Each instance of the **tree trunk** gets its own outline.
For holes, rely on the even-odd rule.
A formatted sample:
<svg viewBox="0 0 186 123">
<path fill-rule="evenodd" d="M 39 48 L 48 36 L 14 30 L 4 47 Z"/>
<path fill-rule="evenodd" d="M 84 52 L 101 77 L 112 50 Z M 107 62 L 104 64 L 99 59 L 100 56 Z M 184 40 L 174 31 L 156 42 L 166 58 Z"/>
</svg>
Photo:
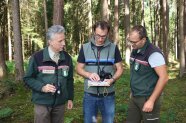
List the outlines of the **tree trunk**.
<svg viewBox="0 0 186 123">
<path fill-rule="evenodd" d="M 53 25 L 63 25 L 63 21 L 64 19 L 63 20 L 64 14 L 64 9 L 63 11 L 64 7 L 64 0 L 54 0 L 53 13 Z"/>
<path fill-rule="evenodd" d="M 127 44 L 127 36 L 130 29 L 130 11 L 129 4 L 129 0 L 124 0 L 124 7 L 125 5 L 124 9 L 125 7 L 124 23 L 125 37 L 125 61 L 127 65 L 129 65 L 129 61 L 131 50 L 130 46 L 128 45 Z"/>
<path fill-rule="evenodd" d="M 184 0 L 184 12 L 183 16 L 184 14 L 183 18 L 184 16 L 183 20 L 184 24 L 183 23 L 184 27 L 183 26 L 184 29 L 184 48 L 185 52 L 184 52 L 186 56 L 186 1 L 186 0 Z M 185 58 L 185 66 L 186 64 L 186 57 Z"/>
<path fill-rule="evenodd" d="M 118 0 L 115 0 L 114 13 L 114 31 L 113 35 L 114 39 L 114 43 L 117 44 L 119 43 L 119 33 L 118 35 L 119 31 L 119 24 L 118 11 L 119 11 L 118 8 Z"/>
<path fill-rule="evenodd" d="M 180 0 L 179 5 L 179 19 L 180 17 L 179 26 L 179 30 L 180 44 L 180 72 L 179 76 L 182 77 L 183 77 L 185 69 L 185 53 L 184 44 L 185 46 L 184 39 L 184 24 L 183 26 L 184 23 L 183 18 L 184 18 L 183 14 L 184 16 L 184 0 Z"/>
<path fill-rule="evenodd" d="M 109 13 L 108 4 L 108 0 L 102 0 L 102 20 L 104 20 L 108 22 L 109 22 Z"/>
<path fill-rule="evenodd" d="M 150 20 L 151 34 L 151 40 L 153 44 L 155 44 L 154 39 L 154 34 L 153 36 L 154 32 L 153 26 L 154 28 L 153 23 L 154 25 L 153 21 L 152 10 L 152 1 L 151 0 L 149 1 L 150 3 L 149 7 L 150 5 Z M 155 17 L 154 20 L 155 22 Z"/>
<path fill-rule="evenodd" d="M 23 80 L 22 79 L 24 75 L 23 62 L 22 46 L 21 32 L 20 19 L 20 13 L 19 0 L 12 0 L 12 9 L 13 21 L 13 25 L 14 41 L 14 53 L 15 69 L 15 76 L 17 81 Z"/>
<path fill-rule="evenodd" d="M 7 14 L 8 28 L 8 57 L 9 61 L 12 61 L 12 42 L 11 39 L 12 41 L 11 36 L 11 28 L 10 19 L 11 21 L 10 16 L 10 10 L 9 6 L 8 6 L 7 7 Z M 8 5 L 9 5 L 9 1 L 7 0 L 6 1 L 7 5 Z"/>
<path fill-rule="evenodd" d="M 160 34 L 159 36 L 160 32 L 159 34 L 160 30 L 160 26 L 159 15 L 159 0 L 157 0 L 155 1 L 155 5 L 156 7 L 154 9 L 154 18 L 155 22 L 154 27 L 154 34 L 155 32 L 154 39 L 154 44 L 157 46 L 159 46 L 159 41 L 160 43 L 159 38 L 160 40 Z"/>
<path fill-rule="evenodd" d="M 1 31 L 0 40 L 0 78 L 2 78 L 6 76 L 7 72 L 7 68 L 5 62 L 4 53 L 5 55 L 4 50 L 4 41 L 3 34 Z M 3 30 L 1 29 L 6 27 L 3 26 L 2 27 L 0 30 Z"/>
<path fill-rule="evenodd" d="M 167 2 L 167 0 L 162 0 L 162 10 L 161 8 L 162 12 L 162 30 L 163 34 L 162 32 L 163 44 L 163 51 L 165 58 L 165 59 L 168 64 L 168 54 L 167 50 L 168 46 L 167 48 L 168 44 L 168 39 L 169 29 L 168 31 L 169 25 L 168 27 L 169 23 L 169 20 L 167 12 L 169 12 Z"/>
<path fill-rule="evenodd" d="M 48 24 L 47 11 L 47 4 L 46 0 L 44 0 L 43 3 L 44 10 L 44 14 L 45 26 L 45 34 L 47 32 L 48 28 Z M 45 35 L 44 47 L 48 46 L 47 45 L 46 37 Z"/>
<path fill-rule="evenodd" d="M 141 10 L 141 25 L 143 25 L 145 27 L 144 14 L 144 0 L 141 0 L 141 7 L 142 5 Z"/>
<path fill-rule="evenodd" d="M 175 60 L 178 60 L 178 54 L 179 56 L 178 47 L 178 43 L 179 45 L 178 41 L 178 37 L 177 39 L 178 35 L 178 12 L 177 13 L 175 19 L 174 32 L 173 36 L 174 34 L 173 39 L 173 41 L 175 45 L 174 44 L 175 54 Z M 176 10 L 178 11 L 178 9 Z"/>
<path fill-rule="evenodd" d="M 136 19 L 137 15 L 136 14 L 136 9 L 135 5 L 136 7 L 135 3 L 136 4 L 135 0 L 132 0 L 132 7 L 131 5 L 132 9 L 131 13 L 132 15 L 131 14 L 132 20 L 132 25 L 136 25 L 137 24 Z"/>
<path fill-rule="evenodd" d="M 91 36 L 92 32 L 92 14 L 91 7 L 92 9 L 91 4 L 91 0 L 87 0 L 88 6 L 88 29 L 89 33 L 88 31 L 89 35 L 89 38 Z"/>
<path fill-rule="evenodd" d="M 7 21 L 7 7 L 5 1 L 2 1 L 4 2 L 0 4 L 0 9 L 2 13 L 0 13 L 2 15 L 0 15 L 2 18 L 0 20 L 0 79 L 6 76 L 7 72 L 7 69 L 5 61 L 5 51 L 4 53 L 5 49 L 6 32 L 5 29 L 6 31 Z"/>
</svg>

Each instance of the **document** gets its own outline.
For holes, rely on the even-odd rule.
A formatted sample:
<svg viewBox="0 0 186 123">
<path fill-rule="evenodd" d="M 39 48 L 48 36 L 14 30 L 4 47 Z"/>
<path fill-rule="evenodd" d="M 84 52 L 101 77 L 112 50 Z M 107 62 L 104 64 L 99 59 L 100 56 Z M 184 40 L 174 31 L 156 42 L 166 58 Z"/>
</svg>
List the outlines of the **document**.
<svg viewBox="0 0 186 123">
<path fill-rule="evenodd" d="M 110 86 L 107 82 L 103 81 L 97 81 L 99 82 L 95 81 L 88 80 L 88 86 Z"/>
</svg>

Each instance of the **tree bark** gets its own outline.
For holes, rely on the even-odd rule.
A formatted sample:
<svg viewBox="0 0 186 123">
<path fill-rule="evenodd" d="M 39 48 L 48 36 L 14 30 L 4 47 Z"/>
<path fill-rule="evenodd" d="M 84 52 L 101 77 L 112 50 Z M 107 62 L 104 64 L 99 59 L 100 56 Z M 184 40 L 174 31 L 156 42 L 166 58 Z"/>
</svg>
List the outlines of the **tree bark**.
<svg viewBox="0 0 186 123">
<path fill-rule="evenodd" d="M 2 78 L 6 76 L 7 72 L 7 66 L 6 66 L 4 54 L 5 54 L 4 51 L 4 41 L 3 34 L 4 36 L 3 32 L 1 32 L 0 39 L 0 78 Z M 1 29 L 0 30 L 4 30 L 2 28 L 6 28 L 4 27 L 3 25 Z"/>
<path fill-rule="evenodd" d="M 11 21 L 10 16 L 10 10 L 9 6 L 7 6 L 7 14 L 8 28 L 8 57 L 9 61 L 12 61 L 12 54 L 13 56 L 12 49 L 12 45 L 11 32 L 11 28 L 10 19 Z M 7 5 L 10 5 L 9 4 L 9 0 L 6 0 Z"/>
<path fill-rule="evenodd" d="M 184 21 L 183 19 L 184 23 L 184 36 L 185 50 L 185 54 L 186 52 L 186 0 L 184 0 L 184 19 L 183 17 Z M 186 60 L 185 61 L 186 63 Z"/>
<path fill-rule="evenodd" d="M 14 37 L 13 35 L 14 39 L 14 53 L 15 69 L 15 76 L 17 81 L 23 80 L 22 79 L 24 75 L 23 62 L 22 46 L 21 32 L 20 17 L 20 13 L 19 0 L 12 0 L 12 6 L 13 22 L 13 29 Z"/>
<path fill-rule="evenodd" d="M 53 13 L 53 25 L 64 25 L 63 21 L 65 20 L 63 19 L 64 17 L 64 9 L 63 11 L 64 7 L 64 0 L 54 0 Z"/>
<path fill-rule="evenodd" d="M 125 61 L 127 65 L 129 65 L 129 61 L 131 50 L 130 46 L 127 44 L 127 36 L 130 29 L 130 11 L 129 4 L 129 0 L 124 0 L 124 7 L 125 5 L 124 9 L 125 7 L 124 23 L 125 37 Z"/>
<path fill-rule="evenodd" d="M 180 0 L 179 5 L 179 19 L 180 17 L 179 26 L 179 30 L 180 44 L 179 42 L 180 46 L 180 72 L 179 76 L 182 77 L 183 77 L 185 69 L 185 53 L 184 44 L 185 46 L 184 39 L 184 24 L 183 26 L 184 22 L 183 20 L 184 16 L 183 17 L 184 13 L 184 0 Z"/>
<path fill-rule="evenodd" d="M 114 31 L 113 35 L 114 39 L 114 43 L 117 44 L 119 43 L 119 19 L 118 16 L 119 18 L 118 14 L 119 16 L 118 12 L 119 14 L 118 10 L 119 12 L 118 7 L 118 0 L 115 0 L 114 13 Z"/>
<path fill-rule="evenodd" d="M 5 49 L 4 45 L 5 46 L 4 42 L 5 44 L 5 39 L 6 33 L 5 31 L 7 24 L 6 25 L 7 19 L 7 15 L 6 17 L 7 11 L 7 7 L 5 1 L 2 1 L 2 3 L 0 3 L 0 12 L 1 10 L 0 16 L 3 18 L 0 18 L 0 79 L 6 76 L 7 68 L 5 62 L 5 56 L 4 47 Z"/>
<path fill-rule="evenodd" d="M 88 6 L 88 29 L 89 33 L 88 31 L 89 35 L 88 33 L 89 37 L 90 37 L 92 33 L 92 11 L 91 10 L 92 6 L 91 8 L 92 4 L 91 6 L 91 0 L 87 0 Z"/>
<path fill-rule="evenodd" d="M 145 27 L 144 14 L 144 0 L 141 0 L 141 7 L 142 5 L 141 10 L 141 25 L 143 25 Z"/>
<path fill-rule="evenodd" d="M 135 3 L 136 4 L 135 0 L 132 0 L 132 7 L 131 5 L 132 9 L 131 17 L 132 19 L 132 25 L 136 25 L 137 24 L 136 19 L 137 15 L 136 17 L 136 9 L 135 5 L 136 7 Z"/>
<path fill-rule="evenodd" d="M 109 22 L 109 15 L 108 2 L 107 0 L 102 0 L 102 20 L 104 20 L 108 22 Z"/>
<path fill-rule="evenodd" d="M 168 46 L 168 39 L 169 29 L 168 31 L 169 25 L 169 18 L 167 13 L 169 12 L 168 7 L 167 0 L 162 0 L 162 10 L 161 8 L 162 12 L 162 19 L 161 17 L 162 21 L 162 31 L 163 45 L 163 51 L 165 58 L 165 59 L 168 64 L 168 50 L 167 52 Z"/>
<path fill-rule="evenodd" d="M 48 28 L 48 23 L 47 10 L 47 4 L 46 0 L 43 0 L 43 3 L 44 13 L 45 27 L 45 34 L 47 32 Z M 47 45 L 46 41 L 47 43 L 46 38 L 46 37 L 45 35 L 44 47 L 48 46 Z"/>
<path fill-rule="evenodd" d="M 155 2 L 154 15 L 154 21 L 155 19 L 154 26 L 154 34 L 155 32 L 154 37 L 154 44 L 157 46 L 161 46 L 159 45 L 160 39 L 159 41 L 160 37 L 160 34 L 159 36 L 160 32 L 160 26 L 159 15 L 160 17 L 159 12 L 159 0 L 156 0 Z"/>
</svg>

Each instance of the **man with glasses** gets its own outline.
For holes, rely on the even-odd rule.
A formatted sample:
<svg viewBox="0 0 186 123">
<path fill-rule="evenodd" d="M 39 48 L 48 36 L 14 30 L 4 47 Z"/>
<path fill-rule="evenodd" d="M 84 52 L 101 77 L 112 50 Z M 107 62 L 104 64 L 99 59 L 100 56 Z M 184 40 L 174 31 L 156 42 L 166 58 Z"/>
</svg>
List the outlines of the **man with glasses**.
<svg viewBox="0 0 186 123">
<path fill-rule="evenodd" d="M 83 45 L 79 53 L 77 66 L 76 70 L 78 74 L 84 77 L 84 94 L 83 107 L 84 119 L 84 123 L 90 123 L 95 122 L 97 121 L 97 117 L 98 111 L 100 111 L 102 116 L 102 122 L 105 123 L 113 123 L 114 121 L 115 107 L 115 95 L 114 84 L 117 79 L 122 75 L 123 69 L 122 64 L 122 60 L 118 47 L 113 43 L 109 40 L 108 35 L 110 28 L 110 27 L 107 22 L 103 21 L 98 21 L 93 27 L 94 34 L 93 35 L 89 40 L 89 42 Z M 94 83 L 95 85 L 94 86 L 90 86 L 89 83 Z M 104 85 L 100 84 L 99 86 L 97 83 L 107 83 Z"/>
<path fill-rule="evenodd" d="M 163 55 L 159 48 L 150 43 L 149 39 L 148 39 L 146 30 L 143 26 L 139 25 L 133 27 L 129 33 L 128 38 L 128 44 L 133 48 L 130 59 L 130 80 L 131 92 L 131 96 L 128 109 L 127 123 L 141 123 L 142 119 L 145 123 L 159 123 L 160 121 L 160 105 L 161 95 L 164 88 L 168 80 L 168 76 L 166 68 L 165 60 Z"/>
</svg>

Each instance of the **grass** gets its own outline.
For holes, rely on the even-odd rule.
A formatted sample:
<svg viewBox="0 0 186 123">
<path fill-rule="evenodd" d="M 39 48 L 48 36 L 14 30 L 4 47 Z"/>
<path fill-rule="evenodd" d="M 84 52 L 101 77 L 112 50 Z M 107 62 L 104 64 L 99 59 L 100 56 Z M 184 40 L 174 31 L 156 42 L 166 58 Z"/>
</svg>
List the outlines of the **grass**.
<svg viewBox="0 0 186 123">
<path fill-rule="evenodd" d="M 170 79 L 166 87 L 164 92 L 161 113 L 161 123 L 186 123 L 186 108 L 185 104 L 186 100 L 186 77 L 181 79 L 177 78 L 178 71 L 176 70 L 169 70 Z M 6 108 L 10 108 L 14 111 L 13 112 L 9 117 L 1 118 L 0 119 L 0 123 L 33 123 L 33 105 L 31 102 L 31 92 L 27 87 L 26 89 L 23 83 L 14 83 L 13 78 L 9 78 L 8 81 L 11 86 L 9 87 L 14 87 L 15 91 L 14 93 L 10 93 L 9 96 L 6 96 L 2 99 L 0 99 L 0 109 Z M 122 77 L 120 79 L 115 85 L 116 91 L 116 104 L 115 123 L 121 123 L 125 122 L 126 118 L 127 105 L 128 103 L 130 91 L 129 84 L 129 70 L 127 69 L 124 73 Z M 66 110 L 65 117 L 65 123 L 83 123 L 82 101 L 83 97 L 83 88 L 84 90 L 83 83 L 83 79 L 75 74 L 75 91 L 74 108 L 71 110 Z M 0 82 L 0 83 L 4 82 L 8 82 L 4 80 Z M 13 83 L 15 84 L 11 84 L 11 82 Z"/>
</svg>

